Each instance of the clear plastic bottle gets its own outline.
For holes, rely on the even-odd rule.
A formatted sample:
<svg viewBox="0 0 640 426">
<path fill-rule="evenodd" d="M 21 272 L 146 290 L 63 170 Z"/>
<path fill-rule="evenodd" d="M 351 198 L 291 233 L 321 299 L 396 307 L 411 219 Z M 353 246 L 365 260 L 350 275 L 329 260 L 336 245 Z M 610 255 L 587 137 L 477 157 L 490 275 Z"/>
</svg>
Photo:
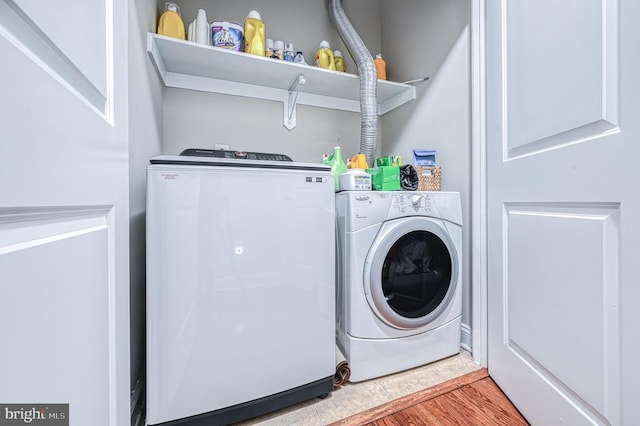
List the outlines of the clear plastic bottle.
<svg viewBox="0 0 640 426">
<path fill-rule="evenodd" d="M 338 71 L 345 72 L 346 70 L 344 60 L 341 51 L 337 50 L 336 50 L 332 53 L 334 53 L 334 60 L 337 72 Z"/>
<path fill-rule="evenodd" d="M 375 65 L 377 74 L 377 78 L 381 80 L 386 80 L 386 64 L 380 53 L 378 54 L 377 54 L 374 60 Z"/>
<path fill-rule="evenodd" d="M 316 52 L 314 62 L 316 66 L 326 69 L 336 70 L 334 56 L 333 52 L 330 47 L 329 43 L 324 39 L 320 44 L 319 48 Z"/>
<path fill-rule="evenodd" d="M 180 14 L 178 6 L 174 3 L 168 3 L 164 12 L 159 19 L 157 33 L 163 35 L 180 39 L 186 39 L 185 26 Z"/>
<path fill-rule="evenodd" d="M 265 56 L 265 46 L 266 42 L 265 35 L 265 25 L 261 18 L 260 14 L 256 10 L 251 10 L 245 21 L 245 28 L 244 35 L 245 39 L 244 44 L 244 52 L 247 53 L 261 56 Z"/>
</svg>

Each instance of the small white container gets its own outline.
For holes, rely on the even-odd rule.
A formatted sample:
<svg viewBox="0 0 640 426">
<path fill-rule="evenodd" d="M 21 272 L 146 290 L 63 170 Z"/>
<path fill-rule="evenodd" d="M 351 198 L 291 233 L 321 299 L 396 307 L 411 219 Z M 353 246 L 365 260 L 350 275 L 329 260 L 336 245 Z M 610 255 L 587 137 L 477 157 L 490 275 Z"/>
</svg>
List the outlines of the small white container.
<svg viewBox="0 0 640 426">
<path fill-rule="evenodd" d="M 359 169 L 350 169 L 344 173 L 339 176 L 339 191 L 353 191 L 360 190 L 364 191 L 367 190 L 371 190 L 372 184 L 371 176 L 363 170 Z"/>
<path fill-rule="evenodd" d="M 226 21 L 213 21 L 211 24 L 212 44 L 214 46 L 231 50 L 238 51 L 242 51 L 243 33 L 243 28 L 238 24 Z"/>
</svg>

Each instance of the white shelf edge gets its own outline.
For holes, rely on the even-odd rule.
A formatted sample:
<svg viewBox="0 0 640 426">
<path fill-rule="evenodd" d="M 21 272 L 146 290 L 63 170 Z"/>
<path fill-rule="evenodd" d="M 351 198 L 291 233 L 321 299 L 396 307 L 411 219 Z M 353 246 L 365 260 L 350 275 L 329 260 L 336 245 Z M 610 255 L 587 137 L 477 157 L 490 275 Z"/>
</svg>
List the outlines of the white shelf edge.
<svg viewBox="0 0 640 426">
<path fill-rule="evenodd" d="M 175 49 L 188 49 L 201 59 L 216 58 L 221 61 L 226 57 L 233 61 L 252 62 L 258 66 L 267 66 L 287 74 L 303 74 L 307 80 L 319 79 L 330 80 L 334 79 L 337 83 L 350 86 L 352 92 L 359 87 L 359 79 L 357 75 L 325 70 L 310 66 L 252 56 L 176 39 L 149 33 L 147 47 L 149 56 L 165 86 L 172 87 L 282 102 L 287 103 L 288 89 L 256 84 L 247 81 L 237 82 L 219 78 L 201 76 L 187 72 L 176 72 L 172 70 L 171 62 L 174 58 L 165 58 L 158 47 L 158 42 Z M 359 98 L 305 92 L 304 85 L 298 93 L 297 104 L 354 112 L 360 112 L 360 103 Z M 378 80 L 378 86 L 393 94 L 383 99 L 378 97 L 378 114 L 382 115 L 416 98 L 416 87 L 406 84 L 382 80 Z"/>
<path fill-rule="evenodd" d="M 162 56 L 159 54 L 156 43 L 154 41 L 153 34 L 149 32 L 147 42 L 147 51 L 150 58 L 155 68 L 162 80 L 163 84 L 167 85 L 166 84 L 166 68 Z"/>
</svg>

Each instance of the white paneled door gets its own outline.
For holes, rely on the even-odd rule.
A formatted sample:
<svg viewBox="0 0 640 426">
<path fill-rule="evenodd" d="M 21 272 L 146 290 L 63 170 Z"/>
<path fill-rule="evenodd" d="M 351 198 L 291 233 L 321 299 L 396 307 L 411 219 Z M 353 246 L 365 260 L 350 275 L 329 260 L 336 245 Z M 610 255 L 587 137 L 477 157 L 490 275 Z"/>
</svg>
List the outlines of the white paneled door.
<svg viewBox="0 0 640 426">
<path fill-rule="evenodd" d="M 489 352 L 489 373 L 532 425 L 640 424 L 640 369 L 636 366 L 640 355 L 640 228 L 640 62 L 640 2 L 633 0 L 486 0 L 487 107 Z"/>
<path fill-rule="evenodd" d="M 66 418 L 71 425 L 124 425 L 130 423 L 129 396 L 128 215 L 127 3 L 123 0 L 58 1 L 0 0 L 0 79 L 2 83 L 0 113 L 0 404 L 20 404 L 25 412 L 37 407 L 38 416 L 58 416 L 61 412 L 56 404 L 69 404 Z M 19 409 L 0 410 L 0 416 L 20 416 Z"/>
</svg>

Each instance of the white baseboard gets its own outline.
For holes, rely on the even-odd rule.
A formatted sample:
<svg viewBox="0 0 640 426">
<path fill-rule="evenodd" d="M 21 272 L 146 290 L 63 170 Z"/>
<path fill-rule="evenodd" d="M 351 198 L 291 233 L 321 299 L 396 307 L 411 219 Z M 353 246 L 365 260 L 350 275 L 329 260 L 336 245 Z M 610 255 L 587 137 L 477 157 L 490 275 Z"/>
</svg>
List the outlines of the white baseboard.
<svg viewBox="0 0 640 426">
<path fill-rule="evenodd" d="M 466 350 L 470 352 L 472 352 L 472 331 L 471 327 L 466 324 L 463 323 L 461 326 L 461 347 Z"/>
</svg>

